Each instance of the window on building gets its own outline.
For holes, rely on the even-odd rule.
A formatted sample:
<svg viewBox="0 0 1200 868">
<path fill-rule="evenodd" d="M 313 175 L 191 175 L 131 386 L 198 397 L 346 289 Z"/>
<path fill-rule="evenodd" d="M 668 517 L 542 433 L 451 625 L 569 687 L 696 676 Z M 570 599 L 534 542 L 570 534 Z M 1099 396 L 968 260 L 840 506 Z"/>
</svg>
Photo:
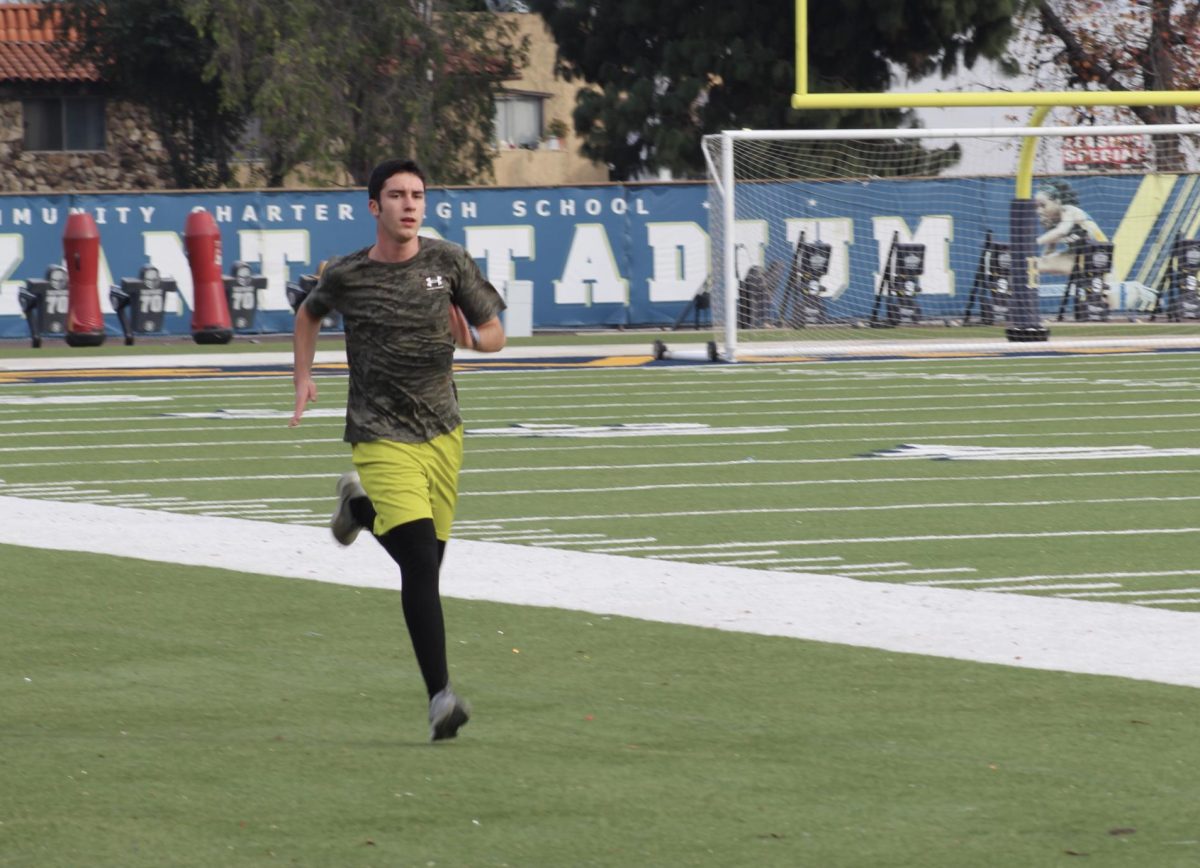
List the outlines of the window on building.
<svg viewBox="0 0 1200 868">
<path fill-rule="evenodd" d="M 24 118 L 24 149 L 37 151 L 105 151 L 105 101 L 98 97 L 54 97 L 47 98 L 28 99 L 23 102 Z"/>
<path fill-rule="evenodd" d="M 543 135 L 543 112 L 544 96 L 533 94 L 505 93 L 496 97 L 495 131 L 497 143 L 503 147 L 523 147 L 536 148 Z"/>
</svg>

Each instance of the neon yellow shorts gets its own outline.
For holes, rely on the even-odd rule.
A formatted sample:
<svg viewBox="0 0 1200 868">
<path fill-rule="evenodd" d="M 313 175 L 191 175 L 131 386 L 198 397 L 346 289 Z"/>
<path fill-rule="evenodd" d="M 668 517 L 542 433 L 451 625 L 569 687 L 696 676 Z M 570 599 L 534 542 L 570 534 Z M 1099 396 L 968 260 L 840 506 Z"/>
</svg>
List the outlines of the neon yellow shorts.
<svg viewBox="0 0 1200 868">
<path fill-rule="evenodd" d="M 361 482 L 377 513 L 373 531 L 378 536 L 399 525 L 423 518 L 433 518 L 438 540 L 449 540 L 457 501 L 457 482 L 463 455 L 463 429 L 461 425 L 454 430 L 424 443 L 407 443 L 385 440 L 355 443 L 352 447 L 352 460 L 361 478 Z"/>
</svg>

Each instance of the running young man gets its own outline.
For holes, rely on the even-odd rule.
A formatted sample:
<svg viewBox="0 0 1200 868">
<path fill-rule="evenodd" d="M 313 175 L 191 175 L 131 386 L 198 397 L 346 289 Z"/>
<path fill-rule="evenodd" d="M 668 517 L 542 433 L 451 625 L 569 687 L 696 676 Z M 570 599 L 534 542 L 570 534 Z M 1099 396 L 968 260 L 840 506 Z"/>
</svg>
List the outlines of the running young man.
<svg viewBox="0 0 1200 868">
<path fill-rule="evenodd" d="M 368 182 L 369 210 L 377 221 L 375 244 L 328 262 L 316 287 L 297 309 L 294 334 L 295 427 L 318 389 L 310 373 L 321 320 L 334 309 L 343 315 L 349 371 L 349 391 L 344 439 L 350 443 L 356 472 L 344 474 L 337 483 L 338 502 L 331 525 L 336 541 L 349 546 L 363 527 L 370 530 L 400 567 L 402 608 L 420 670 L 427 688 L 432 741 L 453 738 L 469 716 L 469 709 L 449 684 L 444 623 L 439 591 L 439 571 L 455 510 L 464 432 L 451 371 L 455 345 L 490 353 L 502 349 L 506 340 L 498 315 L 506 305 L 462 246 L 418 235 L 426 210 L 424 175 L 415 162 L 389 159 L 375 168 Z"/>
</svg>

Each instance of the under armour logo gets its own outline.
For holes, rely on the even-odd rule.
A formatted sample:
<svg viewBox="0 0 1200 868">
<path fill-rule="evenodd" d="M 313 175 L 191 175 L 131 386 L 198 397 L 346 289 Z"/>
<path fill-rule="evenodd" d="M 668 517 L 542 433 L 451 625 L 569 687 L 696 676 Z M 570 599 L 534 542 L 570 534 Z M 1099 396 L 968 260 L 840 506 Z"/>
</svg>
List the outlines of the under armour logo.
<svg viewBox="0 0 1200 868">
<path fill-rule="evenodd" d="M 445 281 L 441 275 L 435 275 L 433 276 L 427 276 L 425 279 L 426 290 L 432 290 L 439 289 L 445 286 Z"/>
</svg>

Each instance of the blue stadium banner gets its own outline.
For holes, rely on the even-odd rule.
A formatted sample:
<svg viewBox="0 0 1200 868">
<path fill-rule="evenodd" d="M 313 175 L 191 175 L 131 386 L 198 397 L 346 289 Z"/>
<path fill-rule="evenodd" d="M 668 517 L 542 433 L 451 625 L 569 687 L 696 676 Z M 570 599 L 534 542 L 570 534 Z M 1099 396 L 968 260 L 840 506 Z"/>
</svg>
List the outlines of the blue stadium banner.
<svg viewBox="0 0 1200 868">
<path fill-rule="evenodd" d="M 464 244 L 499 290 L 512 298 L 532 299 L 532 328 L 554 329 L 673 324 L 706 282 L 712 254 L 705 183 L 672 183 L 540 188 L 430 188 L 425 233 Z M 372 242 L 375 228 L 363 189 L 314 191 L 234 191 L 40 195 L 0 194 L 0 338 L 28 335 L 17 296 L 23 280 L 43 278 L 49 265 L 63 261 L 62 236 L 68 214 L 77 209 L 93 215 L 101 237 L 100 273 L 101 305 L 110 334 L 122 334 L 106 290 L 151 264 L 179 287 L 168 299 L 162 326 L 167 333 L 188 334 L 193 294 L 183 237 L 187 215 L 196 208 L 211 212 L 221 233 L 225 274 L 237 260 L 249 264 L 257 280 L 258 301 L 254 331 L 290 332 L 292 320 L 285 285 L 315 271 L 321 261 Z M 757 219 L 739 220 L 740 274 L 751 264 L 790 259 L 790 246 L 801 232 L 832 244 L 832 267 L 826 279 L 831 317 L 869 309 L 890 239 L 926 245 L 921 308 L 934 317 L 961 312 L 973 275 L 954 262 L 974 262 L 989 230 L 1006 235 L 1013 179 L 967 179 L 761 182 L 739 186 L 738 218 L 760 198 L 786 204 Z M 1107 203 L 1095 217 L 1108 237 L 1119 236 L 1117 290 L 1125 298 L 1152 287 L 1164 260 L 1162 246 L 1150 243 L 1174 227 L 1142 232 L 1122 231 L 1134 215 L 1129 204 L 1155 193 L 1160 215 L 1177 213 L 1170 203 L 1187 192 L 1182 185 L 1152 184 L 1153 176 L 1083 176 L 1076 180 L 1082 200 Z M 1062 293 L 1053 284 L 1041 287 L 1043 312 Z"/>
</svg>

